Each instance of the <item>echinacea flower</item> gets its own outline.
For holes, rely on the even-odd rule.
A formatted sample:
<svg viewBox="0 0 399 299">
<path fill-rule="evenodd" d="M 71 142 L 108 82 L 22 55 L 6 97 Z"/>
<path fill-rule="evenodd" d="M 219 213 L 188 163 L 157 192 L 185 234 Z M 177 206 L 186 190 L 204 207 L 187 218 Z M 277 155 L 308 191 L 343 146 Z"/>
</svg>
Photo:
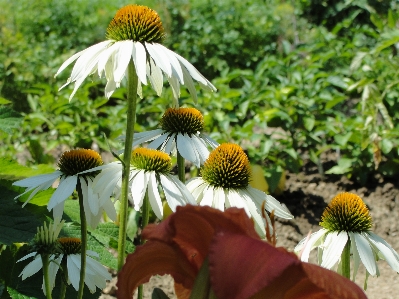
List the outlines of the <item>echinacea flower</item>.
<svg viewBox="0 0 399 299">
<path fill-rule="evenodd" d="M 273 211 L 276 216 L 288 219 L 294 218 L 284 204 L 282 204 L 272 197 L 259 190 L 254 188 L 249 185 L 250 177 L 250 166 L 248 158 L 240 146 L 229 143 L 219 145 L 214 151 L 213 149 L 201 170 L 201 177 L 194 178 L 187 182 L 187 188 L 193 195 L 198 204 L 210 206 L 218 209 L 222 211 L 226 208 L 231 207 L 236 207 L 245 209 L 247 215 L 254 218 L 255 224 L 258 232 L 265 236 L 265 226 L 261 215 L 262 205 L 265 201 L 265 209 L 270 212 Z"/>
<path fill-rule="evenodd" d="M 128 5 L 118 10 L 108 27 L 106 33 L 106 40 L 75 54 L 64 62 L 57 72 L 56 76 L 70 64 L 77 59 L 70 78 L 62 88 L 70 83 L 75 81 L 75 86 L 70 98 L 71 99 L 86 77 L 96 72 L 100 78 L 104 72 L 107 82 L 105 89 L 105 94 L 108 99 L 126 76 L 126 70 L 129 62 L 133 62 L 138 79 L 138 93 L 141 94 L 141 84 L 147 85 L 147 77 L 156 93 L 161 96 L 163 84 L 163 74 L 165 74 L 173 92 L 176 102 L 180 95 L 180 85 L 185 85 L 196 102 L 196 92 L 193 80 L 197 81 L 203 89 L 210 91 L 216 91 L 215 87 L 192 65 L 184 58 L 165 47 L 161 44 L 165 36 L 163 26 L 159 16 L 155 11 L 145 6 L 137 5 Z"/>
<path fill-rule="evenodd" d="M 81 267 L 81 240 L 77 238 L 66 237 L 58 239 L 62 252 L 57 259 L 58 265 L 61 264 L 66 265 L 67 271 L 67 279 L 68 283 L 71 283 L 75 290 L 79 290 L 79 283 Z M 98 254 L 94 251 L 86 250 L 86 256 L 85 283 L 92 293 L 96 292 L 96 287 L 101 289 L 105 288 L 107 280 L 111 280 L 112 277 L 105 267 L 100 263 L 91 257 L 98 258 Z"/>
<path fill-rule="evenodd" d="M 191 294 L 204 298 L 237 299 L 259 298 L 292 299 L 304 298 L 309 299 L 325 298 L 330 299 L 366 299 L 366 294 L 354 283 L 336 273 L 312 264 L 303 263 L 293 254 L 288 252 L 283 248 L 277 248 L 261 240 L 254 229 L 253 223 L 242 209 L 230 208 L 223 212 L 212 208 L 188 205 L 183 207 L 178 207 L 175 213 L 158 225 L 151 224 L 144 228 L 142 235 L 147 241 L 128 257 L 118 276 L 117 289 L 118 298 L 131 298 L 135 289 L 141 284 L 145 283 L 154 275 L 170 274 L 174 278 L 176 294 L 181 299 L 189 299 Z"/>
<path fill-rule="evenodd" d="M 372 226 L 372 219 L 366 206 L 360 197 L 352 193 L 341 193 L 335 196 L 323 212 L 320 224 L 323 228 L 304 239 L 296 246 L 295 252 L 301 252 L 301 261 L 308 261 L 310 251 L 315 248 L 319 249 L 319 263 L 323 268 L 331 269 L 338 265 L 337 273 L 342 273 L 342 255 L 346 246 L 350 246 L 350 254 L 353 258 L 354 266 L 352 280 L 355 280 L 359 265 L 361 260 L 367 271 L 365 286 L 366 289 L 368 274 L 374 276 L 379 276 L 378 267 L 376 261 L 380 259 L 385 259 L 392 269 L 399 273 L 399 255 L 387 242 L 370 230 Z"/>
<path fill-rule="evenodd" d="M 157 150 L 145 148 L 138 148 L 132 151 L 131 160 L 131 165 L 129 181 L 131 191 L 130 198 L 135 208 L 138 212 L 143 204 L 143 200 L 146 193 L 148 194 L 149 202 L 155 214 L 159 219 L 163 219 L 163 207 L 160 195 L 158 189 L 158 183 L 164 192 L 168 205 L 174 212 L 177 206 L 182 206 L 188 204 L 195 204 L 194 199 L 183 183 L 170 173 L 172 166 L 170 157 L 165 153 Z M 120 189 L 122 177 L 122 166 L 120 162 L 113 162 L 100 167 L 103 171 L 95 178 L 95 188 L 104 196 L 110 197 L 112 193 L 116 191 L 116 198 L 120 195 Z"/>
<path fill-rule="evenodd" d="M 93 179 L 98 173 L 98 171 L 92 171 L 92 168 L 99 166 L 103 164 L 101 157 L 97 152 L 89 149 L 77 149 L 64 152 L 60 158 L 58 165 L 59 169 L 50 174 L 39 175 L 21 180 L 13 183 L 13 185 L 21 187 L 27 187 L 26 191 L 15 198 L 17 198 L 31 191 L 32 191 L 28 199 L 23 206 L 27 204 L 31 199 L 34 196 L 40 191 L 48 189 L 56 180 L 61 179 L 56 190 L 52 195 L 47 206 L 49 211 L 53 210 L 54 218 L 61 218 L 63 213 L 65 200 L 73 193 L 76 188 L 81 188 L 86 217 L 89 224 L 95 229 L 104 210 L 112 220 L 116 220 L 116 214 L 114 206 L 110 199 L 100 201 L 97 193 L 93 188 Z"/>
<path fill-rule="evenodd" d="M 152 141 L 148 146 L 150 148 L 159 149 L 166 152 L 168 154 L 177 150 L 183 158 L 191 162 L 198 167 L 205 162 L 209 155 L 208 145 L 215 149 L 219 144 L 208 136 L 203 133 L 204 125 L 203 117 L 200 111 L 194 108 L 170 108 L 165 111 L 160 122 L 160 129 L 144 132 L 134 134 L 134 139 L 133 146 L 141 144 L 145 142 Z"/>
<path fill-rule="evenodd" d="M 34 238 L 30 245 L 30 248 L 32 252 L 17 261 L 20 262 L 25 260 L 31 257 L 34 257 L 33 261 L 26 265 L 23 270 L 20 274 L 21 279 L 24 280 L 40 271 L 43 267 L 42 255 L 46 255 L 49 256 L 49 273 L 50 289 L 52 290 L 54 286 L 56 272 L 55 274 L 54 262 L 56 258 L 56 255 L 60 253 L 59 246 L 57 239 L 60 232 L 65 221 L 61 221 L 55 218 L 54 223 L 47 224 L 45 221 L 43 226 L 37 228 L 37 233 Z M 43 292 L 45 289 L 44 280 L 42 286 Z"/>
</svg>

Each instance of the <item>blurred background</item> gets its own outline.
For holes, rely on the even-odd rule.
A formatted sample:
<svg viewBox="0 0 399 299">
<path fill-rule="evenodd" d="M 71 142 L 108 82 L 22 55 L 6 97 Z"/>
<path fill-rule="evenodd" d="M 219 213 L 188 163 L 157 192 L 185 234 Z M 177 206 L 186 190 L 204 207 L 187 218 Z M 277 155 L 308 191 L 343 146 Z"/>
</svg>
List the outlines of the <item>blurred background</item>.
<svg viewBox="0 0 399 299">
<path fill-rule="evenodd" d="M 165 45 L 188 60 L 219 89 L 215 94 L 204 93 L 198 89 L 199 99 L 196 106 L 204 115 L 207 132 L 218 142 L 236 142 L 246 150 L 252 164 L 260 164 L 273 192 L 285 171 L 297 173 L 308 163 L 316 165 L 322 176 L 344 175 L 362 184 L 375 177 L 392 177 L 399 173 L 399 88 L 399 67 L 398 50 L 399 46 L 398 1 L 376 0 L 307 0 L 295 1 L 259 0 L 176 0 L 150 1 L 136 1 L 150 7 L 160 14 L 166 33 Z M 67 68 L 59 77 L 53 78 L 56 71 L 65 60 L 75 53 L 105 39 L 105 30 L 117 10 L 130 2 L 124 1 L 86 0 L 73 1 L 27 0 L 10 1 L 0 0 L 0 105 L 11 108 L 24 118 L 13 132 L 0 132 L 0 156 L 14 158 L 27 165 L 56 162 L 56 158 L 62 150 L 79 147 L 108 151 L 103 133 L 115 149 L 122 148 L 116 138 L 124 132 L 126 115 L 124 83 L 108 101 L 104 96 L 105 79 L 86 80 L 70 103 L 68 99 L 74 84 L 58 91 L 70 75 L 72 67 Z M 172 90 L 166 84 L 161 98 L 149 88 L 144 88 L 144 98 L 138 103 L 136 132 L 155 128 L 162 114 L 172 101 Z M 193 107 L 194 104 L 187 91 L 182 89 L 181 105 Z"/>
</svg>

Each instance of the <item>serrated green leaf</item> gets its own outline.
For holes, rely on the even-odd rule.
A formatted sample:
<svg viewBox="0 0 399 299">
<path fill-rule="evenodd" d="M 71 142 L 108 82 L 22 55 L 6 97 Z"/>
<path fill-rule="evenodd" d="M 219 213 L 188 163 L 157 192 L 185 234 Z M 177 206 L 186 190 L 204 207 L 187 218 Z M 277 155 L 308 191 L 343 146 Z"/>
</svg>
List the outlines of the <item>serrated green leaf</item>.
<svg viewBox="0 0 399 299">
<path fill-rule="evenodd" d="M 1 130 L 9 134 L 12 134 L 12 130 L 18 128 L 23 119 L 23 116 L 19 113 L 7 106 L 0 106 L 0 130 Z"/>
<path fill-rule="evenodd" d="M 26 209 L 21 207 L 22 206 L 13 199 L 19 194 L 9 190 L 2 190 L 0 197 L 0 244 L 12 245 L 12 243 L 23 242 L 29 242 L 33 238 L 36 233 L 36 228 L 42 224 L 41 220 Z"/>
</svg>

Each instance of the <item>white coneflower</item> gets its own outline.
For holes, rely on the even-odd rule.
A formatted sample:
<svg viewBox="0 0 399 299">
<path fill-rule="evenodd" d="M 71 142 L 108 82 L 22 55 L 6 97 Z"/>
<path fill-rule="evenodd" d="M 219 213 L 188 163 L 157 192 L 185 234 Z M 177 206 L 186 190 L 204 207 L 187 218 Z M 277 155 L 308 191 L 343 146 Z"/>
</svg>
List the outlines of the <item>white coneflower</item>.
<svg viewBox="0 0 399 299">
<path fill-rule="evenodd" d="M 313 234 L 308 238 L 303 239 L 295 248 L 295 252 L 301 252 L 301 261 L 308 261 L 310 251 L 315 248 L 319 249 L 318 263 L 324 268 L 331 269 L 338 265 L 337 271 L 342 275 L 342 255 L 346 246 L 350 246 L 350 253 L 354 262 L 354 267 L 352 280 L 355 280 L 359 265 L 361 261 L 364 265 L 368 273 L 373 276 L 379 276 L 379 273 L 376 261 L 380 259 L 385 259 L 392 268 L 399 273 L 399 255 L 389 244 L 370 230 L 372 226 L 372 219 L 366 206 L 360 197 L 352 193 L 341 193 L 335 196 L 323 212 L 320 224 L 323 228 Z M 366 279 L 365 288 L 367 281 L 367 274 Z"/>
<path fill-rule="evenodd" d="M 48 204 L 48 211 L 53 210 L 54 218 L 61 218 L 63 213 L 65 200 L 72 194 L 79 183 L 81 188 L 86 217 L 89 223 L 92 227 L 96 227 L 98 223 L 103 211 L 105 211 L 111 219 L 116 220 L 116 214 L 114 206 L 110 199 L 100 201 L 98 193 L 93 188 L 93 179 L 99 172 L 90 170 L 103 164 L 101 157 L 97 152 L 89 149 L 77 149 L 64 152 L 60 158 L 58 165 L 59 169 L 50 174 L 36 176 L 24 179 L 13 183 L 13 185 L 21 187 L 27 187 L 24 193 L 16 197 L 17 198 L 28 192 L 32 191 L 28 199 L 24 204 L 25 206 L 37 192 L 48 189 L 58 179 L 60 179 L 59 185 L 51 197 Z"/>
<path fill-rule="evenodd" d="M 77 59 L 70 78 L 63 87 L 74 81 L 75 86 L 70 98 L 71 99 L 86 77 L 96 72 L 100 78 L 104 72 L 107 80 L 105 95 L 109 98 L 125 76 L 129 62 L 133 61 L 139 82 L 137 93 L 141 94 L 141 84 L 147 85 L 147 77 L 156 93 L 161 96 L 163 84 L 163 73 L 172 88 L 176 104 L 180 93 L 180 85 L 185 85 L 195 100 L 197 99 L 193 80 L 197 81 L 203 89 L 210 91 L 216 91 L 215 87 L 192 65 L 184 58 L 163 46 L 164 32 L 163 26 L 159 16 L 155 11 L 145 6 L 137 5 L 127 5 L 119 10 L 108 26 L 106 34 L 107 40 L 99 43 L 77 53 L 64 62 L 57 72 L 56 76 L 70 64 Z"/>
<path fill-rule="evenodd" d="M 144 195 L 148 192 L 149 202 L 155 214 L 159 219 L 163 219 L 163 210 L 161 198 L 158 189 L 158 183 L 164 192 L 166 200 L 173 212 L 177 206 L 183 206 L 187 204 L 195 204 L 194 199 L 183 183 L 170 173 L 172 167 L 171 158 L 165 153 L 157 150 L 145 148 L 138 148 L 132 151 L 131 160 L 131 166 L 129 179 L 130 189 L 130 199 L 138 212 L 143 204 Z M 107 165 L 101 166 L 102 172 L 95 178 L 95 188 L 101 193 L 108 197 L 116 190 L 118 198 L 122 177 L 122 166 L 120 162 L 114 162 Z"/>
<path fill-rule="evenodd" d="M 248 158 L 239 145 L 226 143 L 219 146 L 211 152 L 201 171 L 201 177 L 194 178 L 187 182 L 187 188 L 193 195 L 198 204 L 210 206 L 222 210 L 229 207 L 236 207 L 245 209 L 248 215 L 255 220 L 256 227 L 259 232 L 265 235 L 265 226 L 261 214 L 262 205 L 265 201 L 265 209 L 270 212 L 273 211 L 276 216 L 288 219 L 294 218 L 286 207 L 271 196 L 261 191 L 251 187 L 249 184 L 250 178 L 250 166 Z"/>
<path fill-rule="evenodd" d="M 136 133 L 134 136 L 133 146 L 146 142 L 153 141 L 147 146 L 150 148 L 159 149 L 166 152 L 168 154 L 177 150 L 183 158 L 191 162 L 198 167 L 205 162 L 209 155 L 208 145 L 215 149 L 219 144 L 208 136 L 203 133 L 204 125 L 203 117 L 200 111 L 194 108 L 170 108 L 165 111 L 160 122 L 160 129 L 158 129 L 146 132 Z"/>
</svg>

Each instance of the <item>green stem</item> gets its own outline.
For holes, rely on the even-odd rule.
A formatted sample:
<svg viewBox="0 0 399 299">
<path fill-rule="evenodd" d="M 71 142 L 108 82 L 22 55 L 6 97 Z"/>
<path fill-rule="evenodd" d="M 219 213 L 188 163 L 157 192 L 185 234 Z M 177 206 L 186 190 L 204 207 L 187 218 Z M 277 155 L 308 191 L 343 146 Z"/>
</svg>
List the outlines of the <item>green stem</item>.
<svg viewBox="0 0 399 299">
<path fill-rule="evenodd" d="M 128 63 L 128 73 L 127 96 L 127 113 L 126 136 L 123 162 L 124 160 L 122 182 L 122 193 L 119 218 L 120 220 L 118 247 L 118 271 L 120 271 L 124 263 L 125 256 L 126 238 L 128 211 L 128 198 L 129 184 L 130 164 L 134 131 L 134 128 L 136 120 L 136 108 L 137 92 L 138 80 L 132 60 Z"/>
<path fill-rule="evenodd" d="M 347 278 L 350 279 L 350 248 L 351 242 L 349 238 L 343 250 L 341 257 L 342 271 L 342 275 Z"/>
<path fill-rule="evenodd" d="M 149 221 L 150 204 L 149 202 L 148 191 L 146 191 L 143 201 L 142 210 L 142 230 L 148 225 Z M 143 297 L 143 285 L 139 285 L 138 290 L 138 295 L 137 299 L 142 299 Z M 144 244 L 145 242 L 143 238 L 141 236 L 141 244 Z"/>
<path fill-rule="evenodd" d="M 185 160 L 180 154 L 178 150 L 177 153 L 177 160 L 178 174 L 179 180 L 183 183 L 185 183 Z"/>
<path fill-rule="evenodd" d="M 65 259 L 65 262 L 61 262 L 62 268 L 62 272 L 61 287 L 60 292 L 59 299 L 65 299 L 67 285 L 68 273 L 67 265 L 66 260 L 64 257 L 63 260 Z"/>
<path fill-rule="evenodd" d="M 81 185 L 79 178 L 78 177 L 77 190 L 77 191 L 79 199 L 80 213 L 81 231 L 81 265 L 80 274 L 79 287 L 78 294 L 77 298 L 79 299 L 83 298 L 83 293 L 85 281 L 86 261 L 87 239 L 87 225 L 85 211 L 84 212 L 83 195 Z"/>
<path fill-rule="evenodd" d="M 45 288 L 46 298 L 48 299 L 52 299 L 51 289 L 49 277 L 49 255 L 47 254 L 42 254 L 41 257 L 43 265 L 43 271 Z"/>
</svg>

